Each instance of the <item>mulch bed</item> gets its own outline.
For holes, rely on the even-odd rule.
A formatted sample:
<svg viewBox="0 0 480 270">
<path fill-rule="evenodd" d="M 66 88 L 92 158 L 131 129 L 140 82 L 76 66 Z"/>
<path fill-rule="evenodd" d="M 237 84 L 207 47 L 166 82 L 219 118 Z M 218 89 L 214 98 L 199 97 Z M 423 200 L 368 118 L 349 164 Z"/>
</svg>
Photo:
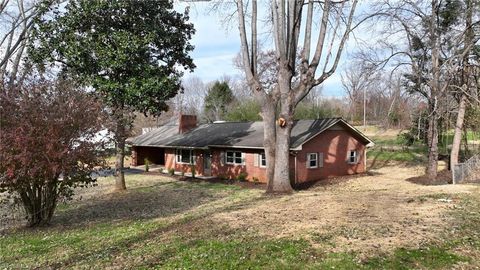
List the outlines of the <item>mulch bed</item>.
<svg viewBox="0 0 480 270">
<path fill-rule="evenodd" d="M 437 178 L 433 179 L 428 178 L 426 175 L 419 176 L 406 179 L 408 181 L 416 184 L 425 185 L 441 185 L 452 184 L 452 175 L 451 171 L 446 170 L 438 171 Z"/>
</svg>

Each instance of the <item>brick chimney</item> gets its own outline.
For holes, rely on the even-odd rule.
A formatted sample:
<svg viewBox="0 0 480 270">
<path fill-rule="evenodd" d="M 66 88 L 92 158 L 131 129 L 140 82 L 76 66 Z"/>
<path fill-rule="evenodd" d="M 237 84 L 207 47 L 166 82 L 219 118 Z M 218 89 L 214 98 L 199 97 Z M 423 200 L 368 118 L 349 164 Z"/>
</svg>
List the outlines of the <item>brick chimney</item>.
<svg viewBox="0 0 480 270">
<path fill-rule="evenodd" d="M 179 134 L 187 132 L 197 126 L 197 119 L 196 115 L 185 115 L 181 114 L 180 116 L 179 123 Z"/>
</svg>

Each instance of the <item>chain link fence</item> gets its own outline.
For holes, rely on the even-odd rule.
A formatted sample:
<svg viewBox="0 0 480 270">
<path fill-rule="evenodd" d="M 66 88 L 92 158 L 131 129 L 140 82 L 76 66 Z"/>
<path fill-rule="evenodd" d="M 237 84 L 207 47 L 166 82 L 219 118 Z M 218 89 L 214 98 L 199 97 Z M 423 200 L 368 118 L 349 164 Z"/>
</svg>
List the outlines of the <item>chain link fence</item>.
<svg viewBox="0 0 480 270">
<path fill-rule="evenodd" d="M 457 183 L 480 182 L 480 155 L 475 155 L 463 163 L 458 163 L 460 164 L 455 165 L 452 171 L 453 183 Z"/>
</svg>

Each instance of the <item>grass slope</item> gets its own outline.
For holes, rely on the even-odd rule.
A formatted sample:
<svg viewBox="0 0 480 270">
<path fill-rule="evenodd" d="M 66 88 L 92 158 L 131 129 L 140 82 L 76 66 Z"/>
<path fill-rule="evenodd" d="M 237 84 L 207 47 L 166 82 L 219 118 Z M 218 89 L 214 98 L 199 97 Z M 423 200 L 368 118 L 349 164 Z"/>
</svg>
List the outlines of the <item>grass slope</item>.
<svg viewBox="0 0 480 270">
<path fill-rule="evenodd" d="M 443 233 L 443 240 L 424 243 L 415 248 L 399 246 L 390 252 L 379 252 L 364 256 L 343 246 L 331 235 L 314 235 L 310 238 L 303 237 L 262 237 L 254 230 L 240 230 L 207 218 L 215 214 L 227 213 L 255 205 L 259 207 L 271 198 L 263 195 L 262 191 L 242 189 L 232 185 L 178 182 L 162 176 L 142 175 L 127 176 L 128 191 L 121 194 L 110 193 L 112 179 L 103 179 L 96 190 L 82 190 L 78 196 L 83 198 L 60 208 L 51 227 L 33 230 L 18 228 L 5 231 L 0 237 L 0 269 L 45 269 L 49 268 L 102 269 L 294 269 L 447 269 L 457 266 L 479 267 L 480 242 L 479 238 L 480 226 L 480 197 L 478 192 L 456 196 L 458 206 L 447 214 L 455 219 L 455 226 Z M 434 200 L 436 195 L 417 197 L 417 201 Z M 300 193 L 291 196 L 305 196 Z"/>
</svg>

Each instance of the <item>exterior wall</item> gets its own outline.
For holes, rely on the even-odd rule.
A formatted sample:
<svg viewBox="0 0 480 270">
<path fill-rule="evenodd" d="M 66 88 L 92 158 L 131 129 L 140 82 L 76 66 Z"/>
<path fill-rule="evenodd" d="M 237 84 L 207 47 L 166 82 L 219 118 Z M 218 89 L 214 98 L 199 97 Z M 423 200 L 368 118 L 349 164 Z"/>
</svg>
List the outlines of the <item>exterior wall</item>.
<svg viewBox="0 0 480 270">
<path fill-rule="evenodd" d="M 211 168 L 212 175 L 225 178 L 234 179 L 241 173 L 246 173 L 247 180 L 252 181 L 254 177 L 260 181 L 258 182 L 266 183 L 266 170 L 264 167 L 260 167 L 256 162 L 255 155 L 263 152 L 263 150 L 247 149 L 223 149 L 217 148 L 211 150 L 212 156 L 212 170 Z M 228 150 L 244 152 L 244 165 L 226 164 L 223 159 L 224 155 L 223 153 Z"/>
<path fill-rule="evenodd" d="M 235 179 L 240 173 L 246 173 L 248 181 L 253 181 L 254 177 L 258 178 L 260 182 L 266 183 L 266 169 L 255 164 L 255 154 L 259 154 L 263 152 L 262 150 L 240 149 L 234 149 L 234 151 L 240 151 L 245 153 L 244 159 L 245 157 L 244 165 L 240 165 L 226 164 L 223 159 L 225 151 L 230 149 L 220 149 L 216 148 L 211 150 L 211 176 L 223 177 L 231 179 Z M 176 161 L 175 154 L 175 149 L 165 149 L 165 166 L 167 169 L 174 168 L 176 171 L 190 173 L 191 171 L 191 165 L 178 163 Z M 195 158 L 196 175 L 204 175 L 204 169 L 203 164 L 204 154 L 204 150 L 194 150 Z"/>
<path fill-rule="evenodd" d="M 165 161 L 164 149 L 163 148 L 155 147 L 134 147 L 136 146 L 132 147 L 132 166 L 135 166 L 144 165 L 144 162 L 145 158 L 148 158 L 150 162 L 156 164 L 163 165 Z"/>
<path fill-rule="evenodd" d="M 297 162 L 296 160 L 297 170 L 296 175 L 297 183 L 301 183 L 311 181 L 337 176 L 347 175 L 365 172 L 365 152 L 366 148 L 364 144 L 359 141 L 347 131 L 341 130 L 327 130 L 303 145 L 302 150 L 297 153 Z M 315 168 L 307 168 L 307 153 L 323 153 L 323 167 Z M 358 162 L 355 164 L 348 164 L 348 155 L 350 150 L 357 150 Z"/>
<path fill-rule="evenodd" d="M 167 169 L 174 168 L 175 170 L 175 149 L 168 148 L 166 149 L 165 150 L 165 168 Z"/>
<path fill-rule="evenodd" d="M 175 171 L 180 172 L 191 173 L 191 169 L 192 165 L 190 164 L 180 163 L 176 162 L 176 150 L 171 148 L 167 148 L 169 149 L 165 149 L 165 165 L 166 169 L 174 168 Z M 203 151 L 199 150 L 193 150 L 193 153 L 195 156 L 194 162 L 195 166 L 195 174 L 198 175 L 203 175 Z"/>
</svg>

